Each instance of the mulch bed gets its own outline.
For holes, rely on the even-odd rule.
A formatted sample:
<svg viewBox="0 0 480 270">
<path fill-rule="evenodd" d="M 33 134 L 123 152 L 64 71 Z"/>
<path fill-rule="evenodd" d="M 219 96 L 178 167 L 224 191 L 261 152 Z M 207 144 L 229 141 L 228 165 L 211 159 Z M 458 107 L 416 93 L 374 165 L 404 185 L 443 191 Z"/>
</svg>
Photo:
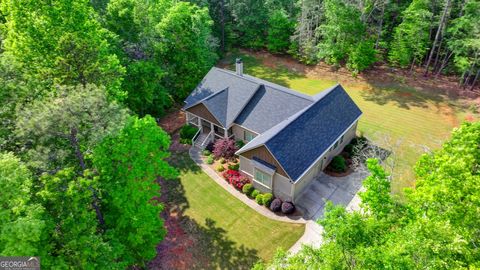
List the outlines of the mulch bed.
<svg viewBox="0 0 480 270">
<path fill-rule="evenodd" d="M 336 172 L 332 171 L 327 168 L 327 169 L 324 170 L 324 173 L 330 176 L 337 177 L 343 177 L 351 174 L 352 172 L 353 174 L 353 170 L 350 168 L 348 168 L 346 172 Z"/>
<path fill-rule="evenodd" d="M 172 134 L 180 129 L 185 123 L 185 112 L 181 111 L 179 107 L 175 107 L 166 115 L 158 120 L 158 125 L 169 134 Z"/>
</svg>

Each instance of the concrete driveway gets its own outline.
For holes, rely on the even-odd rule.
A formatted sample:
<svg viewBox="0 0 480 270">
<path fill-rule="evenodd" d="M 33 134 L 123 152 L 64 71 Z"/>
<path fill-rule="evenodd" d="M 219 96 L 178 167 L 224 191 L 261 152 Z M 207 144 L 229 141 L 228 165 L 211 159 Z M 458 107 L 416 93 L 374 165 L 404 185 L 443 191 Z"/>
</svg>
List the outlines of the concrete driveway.
<svg viewBox="0 0 480 270">
<path fill-rule="evenodd" d="M 351 207 L 356 207 L 348 204 L 360 202 L 357 197 L 354 201 L 354 198 L 357 192 L 361 189 L 363 180 L 368 176 L 368 172 L 354 172 L 347 176 L 341 177 L 332 177 L 322 172 L 316 178 L 303 192 L 300 196 L 300 199 L 296 202 L 296 206 L 304 213 L 304 218 L 309 219 L 316 220 L 322 216 L 324 211 L 324 207 L 327 200 L 332 201 L 335 205 L 339 204 Z"/>
</svg>

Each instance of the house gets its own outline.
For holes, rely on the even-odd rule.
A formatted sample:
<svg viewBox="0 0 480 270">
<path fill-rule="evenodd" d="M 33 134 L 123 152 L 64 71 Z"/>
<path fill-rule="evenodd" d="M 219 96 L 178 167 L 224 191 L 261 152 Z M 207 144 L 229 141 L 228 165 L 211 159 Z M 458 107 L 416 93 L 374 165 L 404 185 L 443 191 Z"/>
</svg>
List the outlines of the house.
<svg viewBox="0 0 480 270">
<path fill-rule="evenodd" d="M 328 164 L 334 156 L 339 154 L 355 135 L 358 121 L 362 113 L 340 84 L 313 96 L 309 96 L 267 81 L 244 74 L 242 61 L 237 59 L 235 72 L 213 67 L 186 100 L 183 109 L 186 114 L 186 122 L 201 129 L 194 139 L 194 144 L 202 149 L 210 142 L 218 138 L 232 138 L 236 140 L 243 140 L 246 144 L 236 152 L 240 161 L 240 171 L 252 178 L 254 187 L 264 192 L 272 192 L 275 196 L 285 200 L 296 201 L 301 193 Z"/>
</svg>

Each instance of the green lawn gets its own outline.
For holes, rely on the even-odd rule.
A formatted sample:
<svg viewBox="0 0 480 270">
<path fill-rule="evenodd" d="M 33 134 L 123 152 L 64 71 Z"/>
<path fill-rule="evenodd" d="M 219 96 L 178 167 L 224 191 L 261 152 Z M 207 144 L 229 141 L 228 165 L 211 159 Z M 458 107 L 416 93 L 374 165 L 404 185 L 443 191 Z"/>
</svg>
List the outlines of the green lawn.
<svg viewBox="0 0 480 270">
<path fill-rule="evenodd" d="M 443 141 L 447 139 L 453 127 L 458 126 L 458 119 L 466 113 L 454 102 L 440 95 L 436 96 L 427 95 L 419 92 L 414 89 L 394 84 L 378 86 L 375 82 L 355 83 L 349 81 L 341 83 L 345 89 L 364 113 L 360 121 L 358 130 L 370 139 L 380 145 L 400 145 L 396 149 L 397 164 L 392 189 L 400 195 L 403 188 L 414 184 L 414 177 L 412 168 L 425 147 L 432 148 L 439 147 Z M 266 65 L 262 64 L 262 59 L 246 54 L 238 54 L 230 56 L 233 60 L 227 59 L 228 63 L 232 62 L 235 57 L 241 56 L 244 61 L 244 67 L 245 73 L 265 79 L 310 95 L 316 94 L 337 83 L 336 81 L 321 79 L 292 70 L 280 63 Z"/>
<path fill-rule="evenodd" d="M 203 247 L 210 262 L 209 267 L 227 269 L 233 267 L 239 269 L 260 259 L 270 260 L 278 247 L 288 250 L 303 234 L 306 227 L 302 224 L 294 224 L 274 221 L 259 214 L 226 191 L 200 169 L 190 158 L 187 153 L 177 153 L 172 156 L 172 163 L 181 170 L 180 185 L 171 189 L 175 190 L 170 197 L 174 204 L 180 205 L 183 215 L 192 220 L 198 228 L 192 231 L 199 232 L 201 241 L 205 241 Z"/>
</svg>

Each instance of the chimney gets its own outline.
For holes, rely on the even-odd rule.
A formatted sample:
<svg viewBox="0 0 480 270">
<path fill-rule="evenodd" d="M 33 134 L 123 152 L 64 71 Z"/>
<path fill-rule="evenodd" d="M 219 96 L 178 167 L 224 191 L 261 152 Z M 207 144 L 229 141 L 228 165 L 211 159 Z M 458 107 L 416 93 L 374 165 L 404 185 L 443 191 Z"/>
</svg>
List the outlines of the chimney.
<svg viewBox="0 0 480 270">
<path fill-rule="evenodd" d="M 240 76 L 243 76 L 243 63 L 241 58 L 237 58 L 236 61 L 236 74 Z"/>
</svg>

